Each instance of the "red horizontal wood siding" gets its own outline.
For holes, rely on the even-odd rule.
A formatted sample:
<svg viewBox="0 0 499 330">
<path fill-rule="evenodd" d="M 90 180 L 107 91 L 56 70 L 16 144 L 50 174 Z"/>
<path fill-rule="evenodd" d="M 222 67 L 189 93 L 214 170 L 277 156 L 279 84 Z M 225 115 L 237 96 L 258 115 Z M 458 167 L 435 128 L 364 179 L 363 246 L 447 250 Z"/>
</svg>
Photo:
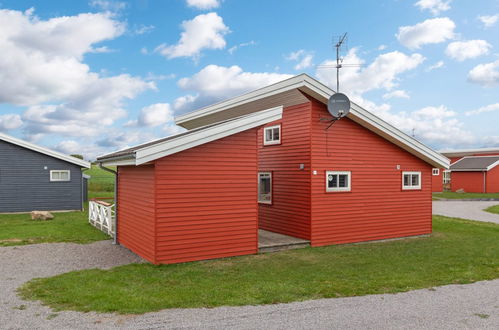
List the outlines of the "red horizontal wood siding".
<svg viewBox="0 0 499 330">
<path fill-rule="evenodd" d="M 470 192 L 481 193 L 485 192 L 484 185 L 484 172 L 461 172 L 453 171 L 451 177 L 451 190 L 456 191 L 462 189 L 466 192 Z"/>
<path fill-rule="evenodd" d="M 158 263 L 176 263 L 257 253 L 258 238 L 257 229 L 258 212 L 257 205 L 257 150 L 256 146 L 257 132 L 255 128 L 165 157 L 155 161 L 156 177 L 156 220 L 156 259 Z"/>
<path fill-rule="evenodd" d="M 284 108 L 282 119 L 268 124 L 265 126 L 273 126 L 281 123 L 281 145 L 263 145 L 263 127 L 258 131 L 258 171 L 263 172 L 272 172 L 272 204 L 259 204 L 259 228 L 270 231 L 310 240 L 310 133 L 311 113 L 310 102 Z M 304 164 L 304 169 L 300 170 L 300 164 Z"/>
<path fill-rule="evenodd" d="M 487 172 L 486 183 L 486 189 L 487 193 L 499 193 L 499 166 L 494 167 L 494 168 Z"/>
<path fill-rule="evenodd" d="M 118 167 L 118 233 L 117 235 L 119 243 L 149 261 L 155 264 L 155 185 L 154 180 L 155 174 L 154 166 L 148 165 L 142 166 L 122 166 Z"/>
<path fill-rule="evenodd" d="M 325 129 L 329 123 L 321 122 L 320 118 L 329 116 L 324 104 L 314 101 L 312 105 L 312 170 L 317 171 L 317 175 L 312 174 L 312 191 L 311 195 L 312 213 L 312 246 L 356 242 L 401 237 L 431 233 L 432 227 L 431 166 L 383 138 L 347 118 L 339 119 L 326 133 Z M 325 192 L 325 171 L 351 171 L 351 192 Z M 420 171 L 422 175 L 422 190 L 402 190 L 402 171 Z"/>
<path fill-rule="evenodd" d="M 432 173 L 432 192 L 442 192 L 443 190 L 443 173 L 444 169 L 440 168 L 439 170 L 439 174 L 437 175 L 433 175 Z"/>
</svg>

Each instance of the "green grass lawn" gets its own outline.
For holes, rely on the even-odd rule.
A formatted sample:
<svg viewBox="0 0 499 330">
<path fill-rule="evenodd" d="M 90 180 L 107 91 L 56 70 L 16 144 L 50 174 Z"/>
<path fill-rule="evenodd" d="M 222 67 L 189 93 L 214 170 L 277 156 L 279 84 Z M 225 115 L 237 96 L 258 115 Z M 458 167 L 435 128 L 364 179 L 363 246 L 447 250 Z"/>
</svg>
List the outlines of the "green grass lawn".
<svg viewBox="0 0 499 330">
<path fill-rule="evenodd" d="M 109 239 L 108 236 L 91 226 L 88 222 L 88 213 L 79 211 L 77 212 L 67 212 L 53 213 L 55 217 L 53 220 L 45 221 L 34 221 L 30 219 L 30 214 L 0 214 L 0 246 L 6 246 L 32 244 L 51 242 L 64 242 L 87 243 L 95 241 Z"/>
<path fill-rule="evenodd" d="M 447 192 L 443 192 L 441 193 L 433 193 L 433 197 L 439 199 L 437 198 L 452 199 L 470 199 L 477 198 L 475 199 L 491 198 L 495 198 L 499 199 L 499 193 L 465 193 Z"/>
<path fill-rule="evenodd" d="M 492 206 L 484 210 L 485 211 L 496 214 L 499 214 L 499 205 L 494 205 L 496 206 Z"/>
<path fill-rule="evenodd" d="M 103 170 L 96 165 L 92 165 L 92 167 L 84 172 L 86 174 L 91 176 L 89 182 L 89 186 L 88 188 L 90 192 L 114 192 L 114 174 Z M 111 166 L 110 169 L 116 170 L 116 167 Z"/>
<path fill-rule="evenodd" d="M 455 283 L 466 283 L 499 278 L 499 225 L 435 216 L 434 221 L 434 234 L 430 237 L 355 245 L 347 245 L 310 248 L 267 254 L 172 265 L 133 264 L 106 270 L 95 269 L 72 272 L 49 278 L 31 280 L 18 290 L 25 299 L 39 300 L 57 310 L 64 309 L 70 310 L 127 313 L 143 313 L 169 308 L 211 307 L 227 305 L 249 305 L 281 303 L 311 299 L 400 292 Z"/>
</svg>

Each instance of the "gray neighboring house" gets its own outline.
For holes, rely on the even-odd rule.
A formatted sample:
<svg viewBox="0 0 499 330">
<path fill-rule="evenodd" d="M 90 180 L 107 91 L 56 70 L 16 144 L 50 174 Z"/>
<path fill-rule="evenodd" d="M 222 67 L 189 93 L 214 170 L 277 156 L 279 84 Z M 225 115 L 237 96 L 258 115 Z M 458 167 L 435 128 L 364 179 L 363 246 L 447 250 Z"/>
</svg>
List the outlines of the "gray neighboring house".
<svg viewBox="0 0 499 330">
<path fill-rule="evenodd" d="M 90 168 L 90 163 L 10 136 L 0 133 L 0 213 L 17 212 L 29 212 L 35 210 L 82 210 L 86 195 L 84 178 L 81 170 Z"/>
</svg>

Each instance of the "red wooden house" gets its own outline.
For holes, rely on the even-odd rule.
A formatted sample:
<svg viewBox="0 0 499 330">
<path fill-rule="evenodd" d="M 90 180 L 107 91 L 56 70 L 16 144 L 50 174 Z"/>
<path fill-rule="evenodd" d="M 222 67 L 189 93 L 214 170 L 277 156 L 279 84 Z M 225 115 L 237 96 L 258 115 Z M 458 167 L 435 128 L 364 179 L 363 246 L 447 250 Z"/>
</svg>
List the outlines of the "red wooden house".
<svg viewBox="0 0 499 330">
<path fill-rule="evenodd" d="M 311 246 L 346 243 L 430 234 L 432 229 L 432 168 L 448 168 L 448 159 L 353 103 L 349 114 L 327 129 L 330 124 L 326 104 L 333 91 L 307 75 L 303 74 L 278 83 L 176 118 L 177 123 L 189 130 L 185 133 L 98 158 L 102 165 L 118 165 L 118 216 L 117 229 L 119 242 L 154 263 L 170 263 L 258 253 L 258 229 L 299 238 L 310 242 Z M 215 129 L 220 135 L 207 134 Z"/>
<path fill-rule="evenodd" d="M 451 165 L 448 171 L 449 175 L 450 191 L 464 190 L 465 192 L 482 193 L 499 193 L 499 166 L 499 148 L 480 148 L 478 149 L 467 149 L 463 150 L 441 151 L 442 154 L 450 159 Z"/>
</svg>

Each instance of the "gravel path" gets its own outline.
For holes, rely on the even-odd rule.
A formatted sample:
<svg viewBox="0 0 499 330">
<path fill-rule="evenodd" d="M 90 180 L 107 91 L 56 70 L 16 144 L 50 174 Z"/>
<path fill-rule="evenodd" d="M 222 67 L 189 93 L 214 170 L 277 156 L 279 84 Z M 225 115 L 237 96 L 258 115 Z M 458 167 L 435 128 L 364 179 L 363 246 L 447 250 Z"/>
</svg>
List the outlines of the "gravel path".
<svg viewBox="0 0 499 330">
<path fill-rule="evenodd" d="M 451 217 L 455 217 L 480 221 L 489 222 L 493 222 L 499 224 L 499 215 L 483 211 L 485 209 L 491 206 L 495 205 L 499 205 L 499 201 L 461 201 L 458 200 L 454 201 L 433 201 L 433 214 L 446 216 Z"/>
<path fill-rule="evenodd" d="M 55 312 L 35 302 L 21 300 L 15 293 L 16 288 L 31 278 L 51 276 L 73 270 L 88 268 L 107 268 L 141 260 L 122 247 L 111 245 L 110 240 L 84 245 L 59 243 L 0 248 L 0 329 L 122 329 L 205 328 L 212 329 L 228 328 L 247 329 L 377 329 L 499 329 L 499 280 L 485 281 L 467 285 L 452 285 L 403 293 L 332 299 L 325 299 L 286 304 L 260 306 L 226 307 L 210 309 L 175 309 L 135 316 L 125 315 L 67 312 Z"/>
</svg>

